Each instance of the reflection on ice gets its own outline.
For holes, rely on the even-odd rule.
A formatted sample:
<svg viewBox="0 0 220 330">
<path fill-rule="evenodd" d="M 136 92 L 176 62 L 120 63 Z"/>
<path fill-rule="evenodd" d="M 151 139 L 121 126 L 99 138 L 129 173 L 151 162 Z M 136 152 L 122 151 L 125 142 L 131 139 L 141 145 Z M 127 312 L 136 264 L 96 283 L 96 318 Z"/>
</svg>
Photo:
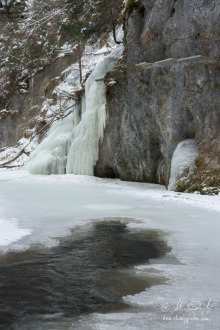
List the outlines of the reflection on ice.
<svg viewBox="0 0 220 330">
<path fill-rule="evenodd" d="M 156 258 L 164 255 L 169 249 L 158 233 L 154 231 L 137 231 L 127 230 L 126 225 L 119 221 L 113 221 L 109 220 L 72 231 L 68 237 L 60 239 L 59 246 L 49 249 L 44 248 L 37 245 L 23 252 L 9 252 L 5 255 L 0 256 L 0 279 L 1 287 L 0 310 L 0 327 L 5 329 L 9 328 L 16 329 L 60 329 L 66 317 L 72 319 L 83 313 L 98 311 L 118 310 L 126 307 L 121 298 L 122 296 L 139 292 L 152 285 L 162 283 L 161 279 L 155 279 L 150 276 L 146 278 L 139 278 L 129 270 L 125 271 L 128 266 L 146 262 L 151 258 Z"/>
</svg>

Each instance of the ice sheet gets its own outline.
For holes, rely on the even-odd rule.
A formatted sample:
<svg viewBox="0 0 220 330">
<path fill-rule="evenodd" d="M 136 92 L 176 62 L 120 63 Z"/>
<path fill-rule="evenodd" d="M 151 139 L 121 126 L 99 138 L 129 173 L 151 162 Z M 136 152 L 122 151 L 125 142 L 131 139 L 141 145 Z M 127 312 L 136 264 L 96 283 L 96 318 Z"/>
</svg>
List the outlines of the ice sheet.
<svg viewBox="0 0 220 330">
<path fill-rule="evenodd" d="M 171 252 L 161 259 L 151 260 L 150 264 L 140 265 L 135 268 L 136 273 L 143 276 L 149 274 L 165 278 L 165 284 L 152 287 L 137 295 L 124 297 L 125 301 L 132 306 L 130 311 L 104 314 L 96 313 L 81 317 L 78 321 L 72 320 L 72 329 L 153 329 L 219 329 L 220 301 L 220 270 L 219 255 L 220 243 L 219 239 L 220 225 L 220 196 L 203 196 L 195 194 L 183 194 L 167 191 L 162 186 L 150 184 L 125 182 L 109 179 L 101 179 L 93 177 L 68 175 L 64 176 L 33 176 L 24 171 L 11 171 L 1 170 L 0 175 L 0 200 L 4 201 L 0 207 L 0 217 L 10 224 L 11 218 L 16 218 L 16 230 L 29 230 L 29 235 L 7 245 L 1 246 L 2 251 L 7 248 L 24 248 L 33 243 L 56 244 L 56 240 L 52 238 L 68 233 L 69 228 L 89 223 L 95 219 L 111 218 L 116 217 L 122 220 L 126 217 L 131 219 L 128 226 L 137 230 L 148 228 L 158 230 L 163 232 L 168 243 L 172 248 Z"/>
<path fill-rule="evenodd" d="M 29 229 L 23 229 L 18 227 L 18 221 L 15 219 L 7 219 L 7 220 L 0 218 L 0 246 L 4 246 L 16 241 L 27 235 L 31 234 L 31 230 Z"/>
<path fill-rule="evenodd" d="M 153 199 L 167 201 L 172 201 L 178 204 L 187 204 L 201 208 L 213 210 L 220 211 L 220 195 L 208 196 L 210 195 L 201 195 L 197 192 L 191 194 L 175 192 L 166 190 L 164 186 L 156 184 L 144 183 L 131 182 L 121 181 L 117 179 L 110 179 L 106 178 L 102 179 L 97 177 L 82 175 L 74 175 L 70 174 L 66 175 L 51 175 L 47 176 L 43 175 L 32 175 L 27 172 L 29 171 L 21 170 L 12 170 L 0 169 L 0 185 L 2 181 L 8 181 L 28 183 L 51 184 L 65 185 L 82 184 L 92 184 L 105 185 L 106 187 L 110 187 L 120 189 L 121 192 Z"/>
</svg>

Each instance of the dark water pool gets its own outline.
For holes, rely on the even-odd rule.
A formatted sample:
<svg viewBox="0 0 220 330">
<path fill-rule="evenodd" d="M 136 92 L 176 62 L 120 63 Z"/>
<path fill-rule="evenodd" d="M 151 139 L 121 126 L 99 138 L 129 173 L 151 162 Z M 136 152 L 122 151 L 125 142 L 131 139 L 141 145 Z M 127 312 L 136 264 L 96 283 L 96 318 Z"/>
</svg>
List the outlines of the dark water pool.
<svg viewBox="0 0 220 330">
<path fill-rule="evenodd" d="M 76 317 L 83 313 L 88 313 L 96 311 L 105 312 L 113 309 L 117 310 L 126 306 L 121 299 L 124 295 L 137 293 L 152 285 L 151 279 L 144 279 L 138 278 L 128 270 L 129 266 L 146 262 L 151 258 L 156 258 L 165 254 L 169 249 L 159 234 L 154 231 L 147 231 L 133 232 L 128 230 L 125 224 L 116 221 L 106 222 L 102 221 L 84 229 L 75 229 L 68 237 L 60 239 L 59 245 L 50 249 L 44 247 L 34 246 L 24 252 L 10 252 L 0 256 L 0 329 L 53 329 L 57 327 L 50 327 L 52 319 L 54 324 L 63 319 Z M 57 329 L 64 329 L 58 325 Z"/>
</svg>

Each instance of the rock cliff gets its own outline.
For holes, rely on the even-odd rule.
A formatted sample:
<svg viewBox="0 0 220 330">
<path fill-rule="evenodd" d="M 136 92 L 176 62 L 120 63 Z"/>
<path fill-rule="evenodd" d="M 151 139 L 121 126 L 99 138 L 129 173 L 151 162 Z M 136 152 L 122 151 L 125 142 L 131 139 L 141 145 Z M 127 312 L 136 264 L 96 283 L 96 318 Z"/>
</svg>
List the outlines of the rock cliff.
<svg viewBox="0 0 220 330">
<path fill-rule="evenodd" d="M 132 64 L 142 62 L 153 62 L 172 57 L 178 58 L 187 57 L 194 55 L 200 55 L 207 56 L 214 61 L 218 61 L 220 57 L 219 49 L 220 43 L 219 37 L 220 33 L 219 18 L 220 10 L 219 1 L 213 0 L 144 0 L 142 1 L 129 1 L 130 5 L 124 15 L 125 19 L 125 41 L 127 62 Z"/>
<path fill-rule="evenodd" d="M 217 193 L 220 188 L 220 29 L 219 21 L 220 13 L 219 0 L 135 0 L 127 0 L 123 14 L 124 34 L 124 53 L 118 64 L 104 78 L 106 89 L 106 118 L 104 134 L 99 141 L 99 156 L 94 169 L 94 174 L 103 177 L 118 177 L 124 180 L 162 183 L 168 187 L 170 177 L 172 156 L 180 144 L 187 145 L 184 140 L 192 141 L 197 157 L 192 168 L 184 161 L 186 168 L 180 170 L 181 176 L 176 188 L 179 191 L 191 191 L 199 190 L 203 193 Z M 31 79 L 22 76 L 18 88 L 6 98 L 1 100 L 0 123 L 0 147 L 13 146 L 23 137 L 30 139 L 37 131 L 39 141 L 41 128 L 47 116 L 44 112 L 44 101 L 59 106 L 53 91 L 65 78 L 66 68 L 77 59 L 72 53 L 73 57 L 58 58 Z M 77 93 L 77 102 L 81 100 L 83 89 Z M 68 94 L 68 89 L 65 84 L 61 91 Z"/>
<path fill-rule="evenodd" d="M 220 186 L 220 65 L 219 61 L 220 49 L 220 27 L 218 23 L 220 8 L 218 1 L 182 0 L 144 0 L 146 1 L 131 2 L 124 15 L 125 23 L 125 55 L 124 62 L 116 67 L 115 71 L 108 74 L 106 78 L 107 92 L 107 119 L 104 137 L 100 145 L 99 159 L 95 168 L 95 174 L 99 176 L 106 176 L 119 177 L 124 180 L 158 182 L 168 185 L 172 155 L 178 143 L 187 138 L 195 138 L 198 146 L 199 156 L 196 160 L 196 169 L 191 178 L 186 178 L 180 190 L 203 190 L 204 186 Z M 114 80 L 116 84 L 109 84 L 109 80 Z"/>
</svg>

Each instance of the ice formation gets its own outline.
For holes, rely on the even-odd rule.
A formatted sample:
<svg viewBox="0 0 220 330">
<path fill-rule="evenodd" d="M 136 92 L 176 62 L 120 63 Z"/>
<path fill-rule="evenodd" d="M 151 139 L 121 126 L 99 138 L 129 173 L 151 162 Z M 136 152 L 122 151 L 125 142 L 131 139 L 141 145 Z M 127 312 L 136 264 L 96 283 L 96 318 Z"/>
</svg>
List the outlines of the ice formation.
<svg viewBox="0 0 220 330">
<path fill-rule="evenodd" d="M 24 168 L 33 174 L 62 174 L 69 173 L 89 175 L 93 175 L 93 169 L 98 157 L 98 153 L 99 141 L 103 136 L 106 115 L 105 108 L 106 103 L 104 77 L 107 71 L 110 71 L 121 55 L 124 48 L 120 47 L 115 50 L 101 62 L 99 63 L 86 82 L 85 89 L 85 95 L 82 99 L 81 105 L 75 105 L 73 113 L 64 119 L 53 124 L 46 139 L 37 147 L 28 160 Z"/>
<path fill-rule="evenodd" d="M 196 158 L 198 155 L 198 150 L 197 145 L 195 139 L 185 139 L 178 144 L 173 154 L 173 155 L 171 163 L 171 172 L 168 189 L 170 190 L 174 190 L 179 179 L 183 177 L 187 174 L 187 167 L 191 173 L 194 167 L 194 162 Z"/>
<path fill-rule="evenodd" d="M 75 105 L 74 111 L 61 121 L 58 121 L 53 124 L 48 133 L 48 135 L 40 144 L 31 155 L 28 160 L 24 167 L 24 168 L 28 170 L 34 174 L 65 174 L 66 169 L 67 153 L 70 147 L 71 141 L 71 134 L 73 129 L 79 122 L 79 111 Z"/>
</svg>

